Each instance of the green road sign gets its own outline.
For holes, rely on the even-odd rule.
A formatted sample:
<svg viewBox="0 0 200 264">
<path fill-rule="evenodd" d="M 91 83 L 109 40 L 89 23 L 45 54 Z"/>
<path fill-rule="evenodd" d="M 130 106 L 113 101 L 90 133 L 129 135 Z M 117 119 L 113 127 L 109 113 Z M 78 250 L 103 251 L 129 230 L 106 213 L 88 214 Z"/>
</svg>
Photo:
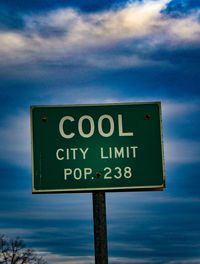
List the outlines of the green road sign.
<svg viewBox="0 0 200 264">
<path fill-rule="evenodd" d="M 162 136 L 161 117 L 161 107 L 159 102 L 154 103 L 138 103 L 116 104 L 84 105 L 48 106 L 31 106 L 32 158 L 32 193 L 69 192 L 88 192 L 98 190 L 112 191 L 133 190 L 162 190 L 165 186 Z"/>
</svg>

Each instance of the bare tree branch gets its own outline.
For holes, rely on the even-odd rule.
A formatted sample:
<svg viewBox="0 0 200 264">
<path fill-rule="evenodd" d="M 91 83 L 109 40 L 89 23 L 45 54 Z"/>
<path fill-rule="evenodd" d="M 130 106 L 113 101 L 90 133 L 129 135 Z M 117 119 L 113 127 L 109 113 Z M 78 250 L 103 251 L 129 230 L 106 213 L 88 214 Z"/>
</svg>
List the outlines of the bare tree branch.
<svg viewBox="0 0 200 264">
<path fill-rule="evenodd" d="M 47 263 L 42 257 L 38 257 L 34 251 L 30 249 L 27 249 L 25 243 L 18 236 L 16 239 L 12 239 L 8 240 L 5 236 L 0 234 L 0 264 L 47 264 Z"/>
</svg>

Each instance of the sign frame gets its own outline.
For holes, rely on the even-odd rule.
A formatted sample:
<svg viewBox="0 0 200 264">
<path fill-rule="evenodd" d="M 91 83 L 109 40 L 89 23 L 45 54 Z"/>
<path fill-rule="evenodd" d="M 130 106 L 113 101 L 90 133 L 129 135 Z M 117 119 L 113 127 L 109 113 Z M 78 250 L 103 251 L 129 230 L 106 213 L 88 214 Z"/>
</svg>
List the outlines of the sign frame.
<svg viewBox="0 0 200 264">
<path fill-rule="evenodd" d="M 35 194 L 40 194 L 63 193 L 89 193 L 98 191 L 113 192 L 125 192 L 130 191 L 134 192 L 147 191 L 163 191 L 165 187 L 166 189 L 165 176 L 164 153 L 163 138 L 162 119 L 161 106 L 161 102 L 131 102 L 127 103 L 113 103 L 91 104 L 85 104 L 51 105 L 36 105 L 30 106 L 31 136 L 31 145 L 32 167 L 32 193 Z M 34 186 L 35 186 L 34 181 L 34 146 L 33 123 L 33 112 L 35 108 L 68 108 L 79 107 L 102 106 L 113 106 L 136 105 L 144 105 L 146 104 L 150 105 L 154 104 L 158 105 L 159 111 L 160 130 L 161 148 L 162 171 L 163 179 L 163 184 L 154 186 L 138 186 L 116 187 L 110 187 L 90 188 L 78 189 L 80 188 L 74 189 L 58 189 L 40 190 L 36 190 Z"/>
</svg>

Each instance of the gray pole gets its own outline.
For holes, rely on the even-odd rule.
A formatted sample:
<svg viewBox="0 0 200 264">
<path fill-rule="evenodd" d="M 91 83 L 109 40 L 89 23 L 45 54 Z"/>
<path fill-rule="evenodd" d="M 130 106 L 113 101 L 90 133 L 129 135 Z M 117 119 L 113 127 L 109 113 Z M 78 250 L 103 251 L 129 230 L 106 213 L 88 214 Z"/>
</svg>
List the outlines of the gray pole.
<svg viewBox="0 0 200 264">
<path fill-rule="evenodd" d="M 94 232 L 95 252 L 95 264 L 108 264 L 107 240 L 107 236 L 106 215 L 106 211 L 105 196 L 105 192 L 103 191 L 95 191 L 97 192 L 93 192 L 93 212 L 94 228 Z"/>
</svg>

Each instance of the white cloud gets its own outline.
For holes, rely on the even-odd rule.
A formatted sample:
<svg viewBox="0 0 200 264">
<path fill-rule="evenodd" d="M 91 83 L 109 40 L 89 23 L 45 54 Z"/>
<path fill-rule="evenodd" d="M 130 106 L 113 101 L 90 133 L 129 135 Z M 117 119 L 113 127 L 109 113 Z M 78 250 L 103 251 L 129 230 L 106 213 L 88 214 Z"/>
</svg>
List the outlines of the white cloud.
<svg viewBox="0 0 200 264">
<path fill-rule="evenodd" d="M 182 259 L 169 261 L 168 264 L 189 264 L 187 263 L 195 264 L 199 264 L 200 262 L 200 258 L 195 258 L 191 259 Z"/>
<path fill-rule="evenodd" d="M 41 256 L 43 256 L 45 260 L 49 263 L 56 264 L 67 264 L 65 263 L 72 264 L 93 264 L 94 262 L 94 256 L 65 256 L 57 254 L 51 253 L 53 252 L 40 251 L 38 254 Z"/>
<path fill-rule="evenodd" d="M 14 238 L 19 236 L 20 237 L 24 237 L 24 236 L 32 234 L 32 231 L 30 231 L 24 228 L 2 228 L 1 226 L 0 230 L 0 234 L 5 234 L 6 236 L 6 237 L 10 238 Z"/>
<path fill-rule="evenodd" d="M 184 140 L 176 139 L 178 140 L 166 140 L 164 145 L 164 149 L 165 157 L 166 162 L 172 163 L 176 163 L 183 164 L 200 162 L 200 142 L 198 141 L 186 140 L 182 139 Z"/>
<path fill-rule="evenodd" d="M 67 264 L 65 263 L 72 264 L 93 264 L 94 262 L 94 256 L 65 256 L 58 254 L 51 253 L 46 251 L 40 251 L 39 250 L 38 255 L 45 257 L 43 258 L 49 262 L 47 263 L 62 264 Z M 158 258 L 157 260 L 146 257 L 142 258 L 143 257 L 138 258 L 120 257 L 109 257 L 109 263 L 114 264 L 142 264 L 151 263 L 155 264 L 157 263 L 161 263 L 161 260 Z M 166 264 L 187 264 L 188 262 L 192 264 L 199 264 L 200 260 L 199 258 L 194 258 L 186 259 L 182 258 L 182 259 L 170 261 L 165 261 Z"/>
<path fill-rule="evenodd" d="M 48 252 L 44 251 L 39 252 L 39 255 L 44 256 L 45 260 L 49 261 L 48 262 L 48 263 L 61 264 L 67 264 L 65 263 L 72 264 L 93 264 L 94 262 L 94 256 L 65 256 Z M 133 264 L 152 263 L 160 263 L 159 259 L 158 261 L 157 261 L 146 258 L 139 258 L 113 257 L 109 257 L 109 263 L 114 264 L 118 264 L 116 263 L 122 264 L 120 263 L 126 264 L 130 264 L 135 263 Z"/>
<path fill-rule="evenodd" d="M 178 118 L 183 120 L 187 117 L 193 113 L 198 112 L 200 111 L 200 105 L 198 100 L 191 101 L 189 100 L 186 102 L 181 101 L 165 100 L 162 105 L 162 109 L 163 117 L 167 120 L 172 120 L 176 118 L 176 119 Z"/>
<path fill-rule="evenodd" d="M 51 11 L 38 15 L 24 16 L 25 24 L 25 30 L 17 33 L 9 32 L 0 32 L 0 64 L 7 65 L 12 65 L 26 63 L 33 64 L 38 61 L 44 60 L 53 61 L 61 61 L 70 62 L 72 59 L 76 61 L 81 59 L 85 64 L 102 68 L 107 67 L 116 69 L 117 68 L 137 67 L 142 65 L 157 64 L 158 62 L 142 58 L 137 55 L 122 56 L 121 54 L 112 55 L 111 60 L 98 56 L 91 56 L 92 50 L 96 52 L 99 48 L 111 46 L 123 40 L 133 40 L 139 38 L 148 38 L 148 42 L 141 47 L 143 50 L 161 44 L 169 46 L 175 43 L 181 45 L 183 41 L 200 41 L 200 25 L 198 21 L 198 14 L 194 13 L 185 18 L 171 18 L 163 15 L 161 11 L 170 0 L 160 0 L 158 1 L 138 1 L 130 2 L 121 9 L 110 10 L 93 14 L 84 14 L 70 8 L 60 9 Z M 86 50 L 86 56 L 82 56 L 84 50 Z"/>
<path fill-rule="evenodd" d="M 117 55 L 105 55 L 107 56 L 92 55 L 88 56 L 85 61 L 87 65 L 94 66 L 97 68 L 104 69 L 102 70 L 118 69 L 122 69 L 138 67 L 153 66 L 157 66 L 162 64 L 162 62 L 156 61 L 152 61 L 151 59 L 145 58 L 147 59 L 141 58 L 140 57 L 140 56 L 135 54 L 133 55 L 130 54 L 130 56 L 120 55 L 121 54 Z"/>
<path fill-rule="evenodd" d="M 1 141 L 0 148 L 0 158 L 12 164 L 25 168 L 30 168 L 31 159 L 30 154 L 30 124 L 29 117 L 26 113 L 22 112 L 12 116 L 8 116 L 4 121 L 4 125 L 1 127 L 0 134 Z"/>
<path fill-rule="evenodd" d="M 118 257 L 111 257 L 110 259 L 109 257 L 110 263 L 117 264 L 122 264 L 120 263 L 127 264 L 140 264 L 145 263 L 143 264 L 150 263 L 160 263 L 160 261 L 158 260 L 154 260 L 147 258 L 134 258 Z"/>
<path fill-rule="evenodd" d="M 168 26 L 174 39 L 177 38 L 181 40 L 199 40 L 200 36 L 200 25 L 197 18 L 196 14 L 190 16 L 189 17 L 176 19 L 171 19 L 167 21 L 166 22 L 166 23 Z"/>
</svg>

